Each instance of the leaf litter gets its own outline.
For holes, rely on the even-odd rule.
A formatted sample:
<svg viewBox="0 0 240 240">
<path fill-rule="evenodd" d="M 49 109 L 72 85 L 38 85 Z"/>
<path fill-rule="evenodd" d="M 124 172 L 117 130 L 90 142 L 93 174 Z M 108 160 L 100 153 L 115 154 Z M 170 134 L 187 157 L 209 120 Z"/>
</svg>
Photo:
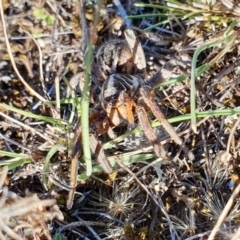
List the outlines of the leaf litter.
<svg viewBox="0 0 240 240">
<path fill-rule="evenodd" d="M 239 183 L 239 68 L 239 16 L 238 5 L 232 1 L 166 1 L 161 5 L 146 1 L 135 3 L 131 1 L 84 1 L 81 10 L 77 1 L 47 1 L 36 2 L 14 1 L 1 3 L 3 24 L 1 25 L 0 80 L 0 130 L 1 187 L 1 226 L 0 231 L 1 239 L 113 239 L 214 239 L 239 239 L 239 201 L 236 195 Z M 147 114 L 146 121 L 150 121 L 156 140 L 169 161 L 164 163 L 162 153 L 157 157 L 153 146 L 140 127 L 133 104 L 133 124 L 112 125 L 98 97 L 110 75 L 128 73 L 131 57 L 125 62 L 110 58 L 102 59 L 100 68 L 96 63 L 96 58 L 102 46 L 113 39 L 119 42 L 127 41 L 133 55 L 134 73 L 144 74 L 144 79 L 154 90 L 152 97 L 183 143 L 178 146 L 156 119 L 150 108 L 141 103 Z M 93 47 L 89 108 L 90 114 L 90 136 L 94 150 L 92 154 L 92 176 L 86 176 L 86 167 L 82 152 L 81 134 L 78 130 L 86 65 L 84 56 L 87 49 L 82 38 L 90 36 Z M 70 169 L 72 156 L 78 160 L 77 183 L 70 183 Z M 196 134 L 192 129 L 194 115 L 191 111 L 193 101 L 196 105 Z M 69 190 L 74 193 L 70 209 L 66 208 Z M 133 95 L 133 101 L 124 95 L 124 104 L 136 103 Z M 22 205 L 30 201 L 35 204 L 33 209 Z M 193 160 L 184 151 L 185 145 L 193 155 Z M 111 50 L 115 57 L 120 57 L 114 46 Z M 86 27 L 82 29 L 82 18 L 86 19 Z M 129 79 L 120 77 L 125 86 Z M 227 216 L 221 216 L 227 206 Z M 121 104 L 121 115 L 126 112 Z M 137 44 L 128 41 L 133 38 Z M 10 208 L 16 211 L 10 215 Z M 229 199 L 233 201 L 228 208 Z M 4 25 L 7 33 L 4 37 Z M 106 75 L 106 80 L 99 77 Z M 105 73 L 98 74 L 99 69 Z M 197 50 L 199 55 L 194 59 Z"/>
</svg>

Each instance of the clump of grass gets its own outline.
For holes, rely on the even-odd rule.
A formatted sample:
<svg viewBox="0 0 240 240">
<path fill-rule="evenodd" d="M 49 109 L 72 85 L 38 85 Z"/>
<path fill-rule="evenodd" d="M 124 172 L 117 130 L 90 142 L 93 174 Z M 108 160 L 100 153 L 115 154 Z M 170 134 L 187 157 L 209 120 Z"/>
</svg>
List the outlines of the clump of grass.
<svg viewBox="0 0 240 240">
<path fill-rule="evenodd" d="M 109 215 L 120 219 L 124 219 L 133 211 L 133 207 L 136 203 L 136 199 L 135 198 L 139 192 L 138 188 L 125 191 L 119 191 L 119 192 L 114 188 L 113 187 L 112 194 L 107 196 L 100 194 L 100 195 L 96 193 L 92 194 L 93 201 L 92 199 L 90 202 L 91 204 L 98 207 L 102 207 L 106 209 Z"/>
</svg>

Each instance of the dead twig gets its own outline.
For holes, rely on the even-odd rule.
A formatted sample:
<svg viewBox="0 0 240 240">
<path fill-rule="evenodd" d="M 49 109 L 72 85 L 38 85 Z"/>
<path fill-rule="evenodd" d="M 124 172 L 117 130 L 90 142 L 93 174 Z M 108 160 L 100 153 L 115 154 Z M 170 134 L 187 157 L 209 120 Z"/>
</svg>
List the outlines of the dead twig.
<svg viewBox="0 0 240 240">
<path fill-rule="evenodd" d="M 80 123 L 79 121 L 76 127 L 76 132 L 74 144 L 74 149 L 72 155 L 71 165 L 70 176 L 70 190 L 68 196 L 67 204 L 67 208 L 70 209 L 72 208 L 75 192 L 75 190 L 77 182 L 78 164 L 78 161 L 81 154 L 81 128 Z"/>
</svg>

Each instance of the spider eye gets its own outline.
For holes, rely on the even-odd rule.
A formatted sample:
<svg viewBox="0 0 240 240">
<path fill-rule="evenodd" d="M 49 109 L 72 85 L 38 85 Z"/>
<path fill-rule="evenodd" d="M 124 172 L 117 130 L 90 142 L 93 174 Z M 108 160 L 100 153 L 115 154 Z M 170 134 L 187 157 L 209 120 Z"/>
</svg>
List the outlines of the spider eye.
<svg viewBox="0 0 240 240">
<path fill-rule="evenodd" d="M 105 101 L 110 102 L 111 101 L 111 97 L 107 97 L 106 96 Z"/>
<path fill-rule="evenodd" d="M 118 95 L 117 94 L 113 94 L 115 95 L 108 96 L 103 99 L 107 102 L 112 102 L 118 98 Z"/>
</svg>

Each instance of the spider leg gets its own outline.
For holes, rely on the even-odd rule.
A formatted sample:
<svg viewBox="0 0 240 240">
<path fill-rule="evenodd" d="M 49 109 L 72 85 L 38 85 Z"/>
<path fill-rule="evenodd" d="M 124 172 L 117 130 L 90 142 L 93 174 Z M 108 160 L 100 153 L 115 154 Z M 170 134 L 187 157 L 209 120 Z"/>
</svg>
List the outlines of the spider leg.
<svg viewBox="0 0 240 240">
<path fill-rule="evenodd" d="M 158 157 L 160 157 L 169 162 L 170 162 L 170 160 L 166 154 L 166 153 L 162 145 L 159 143 L 149 121 L 147 113 L 144 107 L 140 105 L 137 106 L 136 110 L 138 117 L 140 126 L 142 127 L 144 133 L 153 146 L 154 151 Z"/>
<path fill-rule="evenodd" d="M 91 132 L 95 134 L 97 136 L 103 134 L 105 131 L 111 139 L 117 138 L 114 132 L 111 124 L 105 112 L 101 111 L 102 110 L 96 107 L 98 107 L 97 105 L 94 109 L 90 109 L 90 117 L 89 115 L 90 126 Z"/>
<path fill-rule="evenodd" d="M 100 142 L 99 142 L 94 134 L 90 134 L 90 145 L 91 151 L 95 154 L 96 154 L 98 160 L 105 172 L 109 174 L 113 172 L 113 170 L 109 163 L 109 162 L 105 154 Z"/>
<path fill-rule="evenodd" d="M 141 96 L 148 107 L 149 107 L 156 118 L 162 125 L 166 130 L 170 136 L 171 136 L 175 143 L 181 146 L 183 150 L 187 155 L 191 161 L 195 160 L 193 155 L 183 143 L 183 142 L 179 136 L 177 134 L 173 128 L 169 123 L 160 109 L 154 99 L 152 95 L 148 86 L 143 86 L 140 88 L 140 92 Z"/>
</svg>

